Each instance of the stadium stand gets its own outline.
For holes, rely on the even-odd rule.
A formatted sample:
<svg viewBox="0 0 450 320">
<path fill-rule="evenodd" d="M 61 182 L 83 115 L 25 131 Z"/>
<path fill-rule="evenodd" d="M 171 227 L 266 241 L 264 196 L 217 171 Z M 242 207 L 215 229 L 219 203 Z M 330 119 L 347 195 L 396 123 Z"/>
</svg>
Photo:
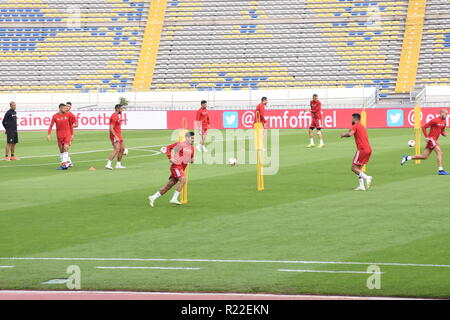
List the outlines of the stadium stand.
<svg viewBox="0 0 450 320">
<path fill-rule="evenodd" d="M 400 18 L 406 15 L 408 1 L 388 1 L 384 2 L 323 0 L 313 1 L 213 1 L 192 2 L 180 0 L 172 0 L 169 4 L 166 15 L 166 22 L 162 35 L 156 69 L 151 89 L 176 89 L 219 90 L 264 89 L 294 87 L 357 87 L 379 85 L 382 95 L 395 86 L 404 29 Z"/>
<path fill-rule="evenodd" d="M 441 15 L 450 13 L 450 0 L 440 1 L 442 0 L 428 0 L 426 11 L 426 22 L 424 26 L 417 76 L 417 85 L 421 86 L 430 85 L 450 85 L 450 25 L 448 17 Z"/>
<path fill-rule="evenodd" d="M 0 4 L 0 78 L 2 91 L 28 92 L 45 91 L 77 91 L 84 92 L 95 89 L 101 92 L 131 90 L 132 83 L 138 58 L 148 11 L 148 1 L 123 0 L 105 0 L 101 1 L 77 0 L 69 4 L 56 0 L 41 1 L 19 0 L 10 0 Z"/>
<path fill-rule="evenodd" d="M 252 1 L 230 0 L 104 0 L 100 1 L 76 0 L 68 6 L 61 1 L 10 0 L 0 4 L 0 92 L 105 92 L 195 90 L 236 90 L 335 87 L 342 88 L 377 87 L 380 98 L 387 98 L 427 84 L 450 83 L 448 74 L 450 47 L 450 24 L 438 14 L 449 12 L 450 2 L 438 0 L 419 0 L 410 2 L 427 4 L 423 30 L 411 32 L 408 26 L 410 0 L 369 1 L 355 0 L 256 0 Z M 416 52 L 417 80 L 414 73 L 406 75 L 402 70 L 414 63 L 410 61 L 411 52 Z"/>
</svg>

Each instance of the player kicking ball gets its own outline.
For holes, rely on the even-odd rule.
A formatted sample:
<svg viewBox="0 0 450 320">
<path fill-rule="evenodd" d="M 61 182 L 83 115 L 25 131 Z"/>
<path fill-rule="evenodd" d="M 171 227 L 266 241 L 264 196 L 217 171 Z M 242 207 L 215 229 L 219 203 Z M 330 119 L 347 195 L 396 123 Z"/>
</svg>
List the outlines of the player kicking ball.
<svg viewBox="0 0 450 320">
<path fill-rule="evenodd" d="M 370 188 L 372 184 L 372 177 L 365 174 L 362 169 L 364 165 L 368 163 L 372 153 L 372 150 L 369 142 L 366 128 L 360 123 L 361 119 L 361 115 L 356 113 L 352 115 L 352 126 L 349 132 L 341 134 L 341 138 L 350 137 L 354 136 L 355 142 L 357 147 L 357 151 L 354 157 L 352 165 L 352 170 L 358 177 L 359 185 L 354 191 L 364 191 Z M 364 183 L 365 180 L 366 186 Z"/>
<path fill-rule="evenodd" d="M 61 166 L 57 169 L 64 170 L 68 169 L 71 165 L 69 154 L 69 150 L 71 145 L 71 141 L 73 132 L 73 128 L 77 127 L 76 119 L 74 115 L 68 113 L 68 109 L 65 104 L 61 103 L 59 106 L 59 112 L 53 115 L 50 126 L 49 125 L 47 140 L 50 141 L 51 139 L 51 134 L 53 126 L 56 124 L 57 143 L 60 151 L 60 156 Z"/>
<path fill-rule="evenodd" d="M 421 155 L 409 156 L 403 156 L 401 162 L 402 167 L 407 161 L 414 160 L 426 160 L 434 150 L 436 152 L 438 167 L 438 175 L 449 175 L 450 173 L 445 171 L 443 168 L 443 160 L 442 158 L 443 154 L 440 146 L 437 141 L 440 135 L 447 136 L 447 134 L 445 131 L 446 124 L 446 120 L 448 115 L 448 111 L 446 109 L 442 109 L 439 116 L 433 119 L 423 126 L 422 130 L 425 136 L 427 143 L 426 147 L 424 151 Z M 430 128 L 429 133 L 427 132 L 427 128 Z"/>
<path fill-rule="evenodd" d="M 171 174 L 167 185 L 162 188 L 157 192 L 149 197 L 149 202 L 151 207 L 154 207 L 154 201 L 169 191 L 172 187 L 178 183 L 177 187 L 170 202 L 170 203 L 178 205 L 183 204 L 178 199 L 179 196 L 186 182 L 185 170 L 189 163 L 193 163 L 194 155 L 194 132 L 187 132 L 185 136 L 185 142 L 179 142 L 166 147 L 166 154 L 168 157 L 171 164 L 170 169 Z"/>
</svg>

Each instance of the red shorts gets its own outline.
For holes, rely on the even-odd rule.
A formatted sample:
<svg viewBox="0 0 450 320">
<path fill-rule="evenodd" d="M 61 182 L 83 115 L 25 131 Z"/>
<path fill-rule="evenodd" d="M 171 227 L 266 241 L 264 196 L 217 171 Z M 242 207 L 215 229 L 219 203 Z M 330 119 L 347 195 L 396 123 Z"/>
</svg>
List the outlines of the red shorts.
<svg viewBox="0 0 450 320">
<path fill-rule="evenodd" d="M 111 143 L 114 145 L 114 136 L 110 136 Z M 117 137 L 119 138 L 119 142 L 122 143 L 124 142 L 123 138 L 121 136 Z"/>
<path fill-rule="evenodd" d="M 321 129 L 322 127 L 322 119 L 318 118 L 311 118 L 311 123 L 310 128 L 312 128 Z"/>
<path fill-rule="evenodd" d="M 176 166 L 172 166 L 170 167 L 171 177 L 170 175 L 169 179 L 175 178 L 173 179 L 179 180 L 180 178 L 185 176 L 184 170 L 180 167 Z"/>
<path fill-rule="evenodd" d="M 426 148 L 431 149 L 429 150 L 434 150 L 435 147 L 440 145 L 439 144 L 439 142 L 438 144 L 434 138 L 430 138 L 430 139 L 427 143 Z"/>
<path fill-rule="evenodd" d="M 67 136 L 61 137 L 57 137 L 58 148 L 59 146 L 60 148 L 64 145 L 70 145 L 71 143 L 71 136 L 69 135 Z"/>
<path fill-rule="evenodd" d="M 355 155 L 353 160 L 353 164 L 357 165 L 362 166 L 368 163 L 371 156 L 372 151 L 371 148 L 367 148 L 365 149 L 358 149 Z"/>
</svg>

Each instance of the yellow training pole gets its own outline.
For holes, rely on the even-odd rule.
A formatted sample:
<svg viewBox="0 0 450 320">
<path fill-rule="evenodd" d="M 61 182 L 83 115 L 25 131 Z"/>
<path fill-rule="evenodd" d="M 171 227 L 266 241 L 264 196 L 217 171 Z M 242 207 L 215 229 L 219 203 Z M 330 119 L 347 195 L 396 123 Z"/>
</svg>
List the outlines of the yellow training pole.
<svg viewBox="0 0 450 320">
<path fill-rule="evenodd" d="M 420 154 L 421 150 L 421 107 L 417 104 L 414 109 L 414 125 L 415 139 L 416 145 L 415 143 L 416 149 L 416 155 Z M 416 164 L 420 164 L 422 160 L 416 160 L 415 162 Z"/>
<path fill-rule="evenodd" d="M 361 114 L 361 124 L 365 127 L 367 127 L 367 114 L 366 109 L 364 104 L 363 107 Z M 364 165 L 362 169 L 363 172 L 366 172 L 366 165 Z"/>
<path fill-rule="evenodd" d="M 188 183 L 189 169 L 189 165 L 188 165 L 185 170 L 186 182 L 182 189 L 181 194 L 180 202 L 184 204 L 188 203 Z M 179 138 L 179 142 L 184 142 L 185 140 L 185 134 L 188 132 L 187 127 L 187 119 L 184 117 L 182 120 L 182 130 L 180 130 Z"/>
<path fill-rule="evenodd" d="M 254 125 L 255 135 L 255 147 L 257 155 L 257 162 L 256 166 L 257 172 L 257 191 L 261 191 L 265 189 L 264 183 L 263 168 L 263 142 L 264 136 L 263 138 L 264 129 L 263 125 L 259 120 L 259 114 L 257 111 L 257 123 L 256 121 Z"/>
</svg>

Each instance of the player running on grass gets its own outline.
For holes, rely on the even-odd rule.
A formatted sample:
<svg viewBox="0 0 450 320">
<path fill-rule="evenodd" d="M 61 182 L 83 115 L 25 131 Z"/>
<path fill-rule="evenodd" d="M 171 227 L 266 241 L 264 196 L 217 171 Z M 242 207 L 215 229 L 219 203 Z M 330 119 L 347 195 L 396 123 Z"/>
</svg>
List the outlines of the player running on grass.
<svg viewBox="0 0 450 320">
<path fill-rule="evenodd" d="M 352 126 L 349 132 L 341 134 L 341 138 L 354 136 L 355 142 L 357 146 L 357 151 L 354 157 L 352 165 L 352 170 L 358 177 L 359 183 L 359 187 L 356 188 L 355 191 L 364 191 L 370 188 L 372 183 L 372 177 L 365 174 L 362 169 L 363 166 L 368 163 L 371 156 L 372 150 L 369 142 L 366 128 L 360 123 L 361 119 L 361 115 L 356 113 L 352 115 Z M 366 185 L 365 187 L 364 181 L 365 179 Z"/>
<path fill-rule="evenodd" d="M 170 169 L 171 174 L 167 185 L 162 188 L 157 192 L 149 197 L 150 206 L 154 207 L 154 201 L 169 191 L 172 187 L 178 183 L 177 187 L 170 202 L 177 205 L 181 205 L 178 199 L 179 195 L 183 188 L 186 182 L 185 170 L 189 163 L 193 163 L 194 155 L 194 132 L 187 132 L 185 136 L 185 142 L 181 142 L 175 143 L 166 147 L 166 154 L 168 157 L 171 164 Z"/>
<path fill-rule="evenodd" d="M 409 156 L 403 156 L 401 163 L 402 167 L 407 161 L 414 160 L 425 160 L 429 157 L 433 150 L 436 152 L 437 159 L 438 165 L 438 175 L 449 175 L 450 173 L 446 172 L 443 168 L 443 164 L 442 157 L 443 154 L 439 144 L 437 141 L 440 135 L 447 136 L 447 134 L 445 131 L 446 124 L 446 120 L 448 115 L 448 111 L 446 109 L 442 109 L 439 116 L 433 119 L 423 126 L 422 130 L 425 136 L 427 143 L 426 147 L 424 151 L 421 155 Z M 429 133 L 427 132 L 427 128 L 430 128 Z"/>
<path fill-rule="evenodd" d="M 50 141 L 51 139 L 51 134 L 53 126 L 56 124 L 57 143 L 60 151 L 60 158 L 61 166 L 57 169 L 64 170 L 71 166 L 71 163 L 69 155 L 69 151 L 71 144 L 72 133 L 73 127 L 77 127 L 76 119 L 73 114 L 69 114 L 67 106 L 62 103 L 59 106 L 59 112 L 53 115 L 50 126 L 49 125 L 47 140 Z"/>
<path fill-rule="evenodd" d="M 110 135 L 110 139 L 113 146 L 113 151 L 110 155 L 106 165 L 104 169 L 113 170 L 112 166 L 112 162 L 117 155 L 117 160 L 115 168 L 118 169 L 124 169 L 127 167 L 122 166 L 121 162 L 125 151 L 124 139 L 123 139 L 121 131 L 121 122 L 126 121 L 122 119 L 121 120 L 120 116 L 124 110 L 123 106 L 118 103 L 115 107 L 115 111 L 110 118 L 110 127 L 109 131 Z"/>
<path fill-rule="evenodd" d="M 319 144 L 318 148 L 322 148 L 324 145 L 322 133 L 321 128 L 322 130 L 322 116 L 321 103 L 318 99 L 318 95 L 314 93 L 313 98 L 310 102 L 311 114 L 311 124 L 309 130 L 310 143 L 307 148 L 310 148 L 315 147 L 314 138 L 314 129 L 316 129 L 320 144 Z"/>
<path fill-rule="evenodd" d="M 201 142 L 197 145 L 197 149 L 200 153 L 203 149 L 203 152 L 208 152 L 208 151 L 205 146 L 205 140 L 207 133 L 208 130 L 210 126 L 210 119 L 208 114 L 207 105 L 207 101 L 203 100 L 202 99 L 200 108 L 197 112 L 196 115 L 195 128 L 199 130 L 199 133 L 201 137 Z"/>
</svg>

